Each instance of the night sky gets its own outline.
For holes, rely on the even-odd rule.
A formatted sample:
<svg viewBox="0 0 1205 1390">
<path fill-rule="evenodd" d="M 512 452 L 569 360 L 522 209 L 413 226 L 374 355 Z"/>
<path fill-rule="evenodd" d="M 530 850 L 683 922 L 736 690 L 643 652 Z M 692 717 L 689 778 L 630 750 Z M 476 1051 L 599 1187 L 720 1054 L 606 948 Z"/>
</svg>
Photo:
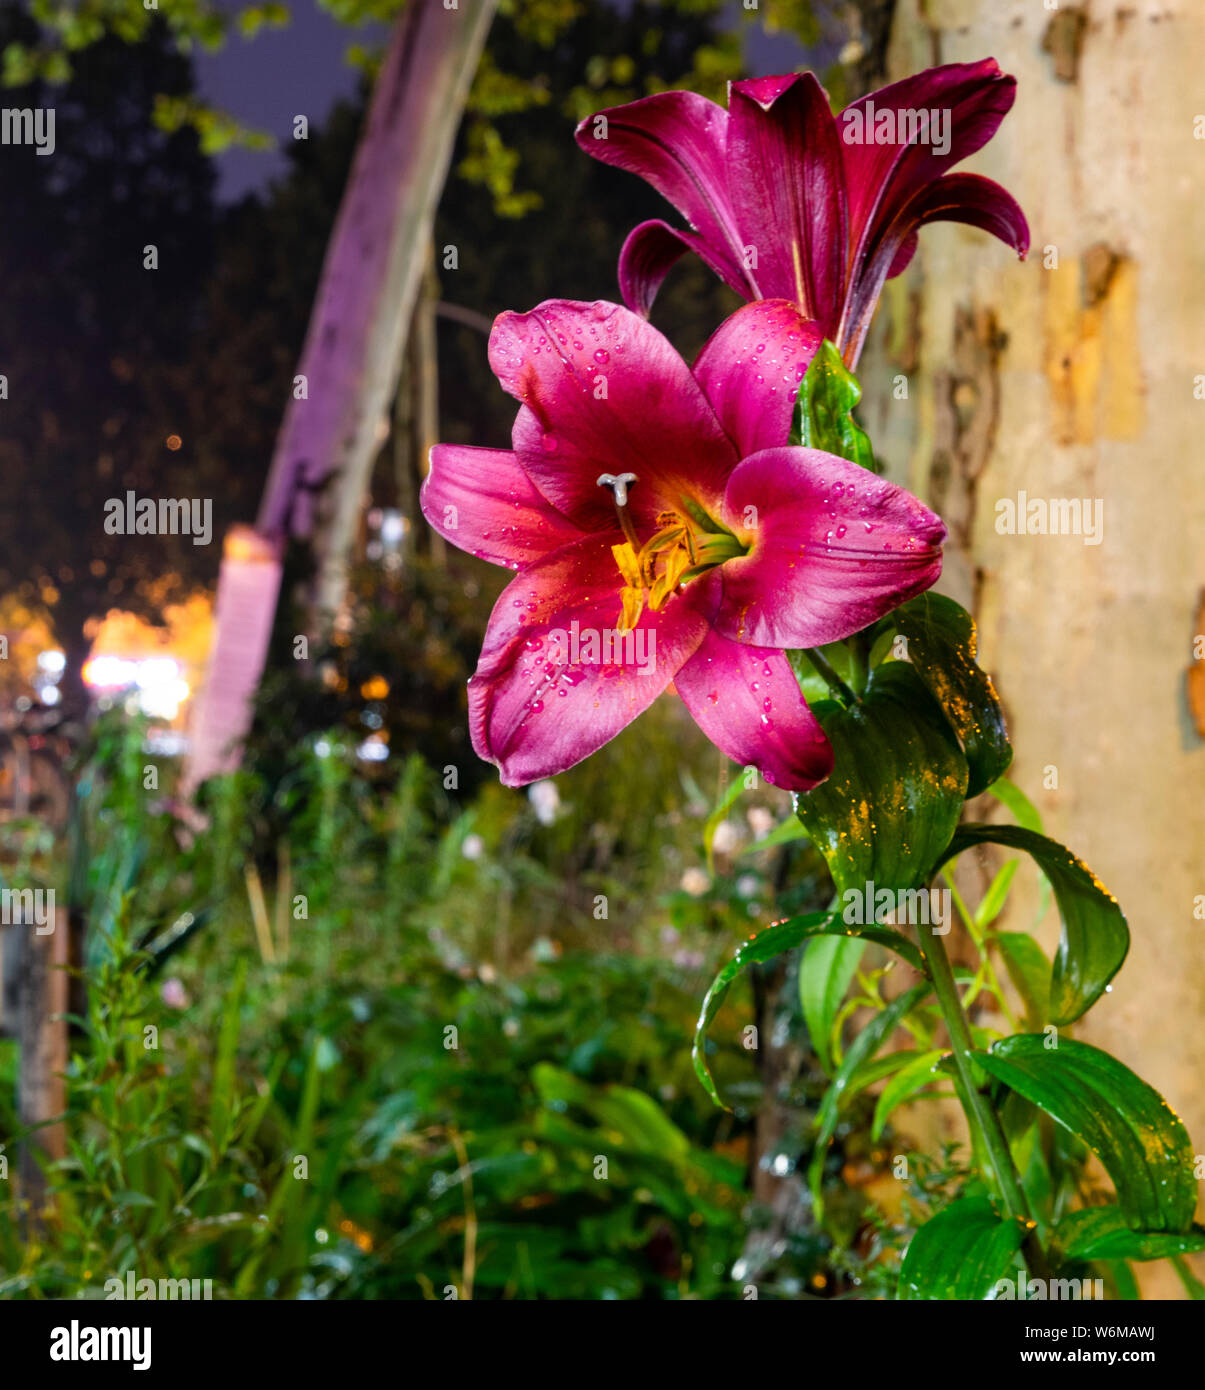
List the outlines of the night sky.
<svg viewBox="0 0 1205 1390">
<path fill-rule="evenodd" d="M 201 54 L 195 57 L 198 87 L 209 104 L 230 113 L 250 127 L 272 133 L 281 145 L 292 139 L 292 121 L 298 113 L 307 116 L 311 127 L 321 126 L 336 99 L 354 94 L 360 76 L 343 58 L 348 46 L 359 41 L 366 44 L 383 41 L 384 29 L 378 25 L 355 31 L 337 22 L 311 0 L 293 0 L 291 22 L 287 28 L 264 30 L 251 42 L 234 35 L 217 54 Z M 220 198 L 227 202 L 260 187 L 285 169 L 281 151 L 232 150 L 227 151 L 217 161 Z"/>
</svg>

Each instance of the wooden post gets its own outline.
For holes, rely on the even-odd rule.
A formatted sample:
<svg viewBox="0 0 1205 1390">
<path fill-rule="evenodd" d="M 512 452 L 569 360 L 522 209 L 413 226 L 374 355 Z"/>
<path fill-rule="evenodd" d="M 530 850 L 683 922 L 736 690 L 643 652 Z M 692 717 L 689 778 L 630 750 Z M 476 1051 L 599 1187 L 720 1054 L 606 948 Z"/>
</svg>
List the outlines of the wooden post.
<svg viewBox="0 0 1205 1390">
<path fill-rule="evenodd" d="M 68 993 L 68 912 L 60 907 L 54 913 L 53 929 L 41 935 L 35 922 L 16 923 L 8 929 L 6 946 L 16 946 L 19 952 L 17 992 L 17 1033 L 19 1045 L 18 1120 L 21 1127 L 42 1126 L 21 1145 L 19 1168 L 21 1192 L 28 1205 L 28 1223 L 37 1225 L 44 1207 L 46 1184 L 38 1153 L 50 1161 L 64 1157 L 66 1150 L 66 1131 L 61 1119 L 66 1109 L 65 1074 L 68 1058 L 66 1013 Z"/>
</svg>

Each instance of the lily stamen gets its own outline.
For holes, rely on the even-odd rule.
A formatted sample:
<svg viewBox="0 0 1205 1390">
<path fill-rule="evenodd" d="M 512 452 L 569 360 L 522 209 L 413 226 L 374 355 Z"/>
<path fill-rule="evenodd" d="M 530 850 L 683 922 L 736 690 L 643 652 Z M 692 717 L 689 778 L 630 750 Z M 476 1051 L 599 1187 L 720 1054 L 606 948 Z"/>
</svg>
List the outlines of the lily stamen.
<svg viewBox="0 0 1205 1390">
<path fill-rule="evenodd" d="M 627 509 L 628 498 L 627 487 L 638 481 L 637 475 L 628 472 L 618 475 L 604 473 L 597 478 L 596 485 L 610 487 L 613 491 L 614 502 L 619 523 L 628 541 L 636 551 L 640 551 L 641 545 Z"/>
</svg>

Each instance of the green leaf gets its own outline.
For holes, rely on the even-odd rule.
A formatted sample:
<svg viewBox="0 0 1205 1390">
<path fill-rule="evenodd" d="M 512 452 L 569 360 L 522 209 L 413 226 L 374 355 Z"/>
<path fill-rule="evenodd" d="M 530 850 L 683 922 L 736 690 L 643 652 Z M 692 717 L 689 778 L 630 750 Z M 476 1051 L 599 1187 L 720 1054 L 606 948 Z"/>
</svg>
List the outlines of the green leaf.
<svg viewBox="0 0 1205 1390">
<path fill-rule="evenodd" d="M 216 1154 L 223 1154 L 229 1140 L 230 1128 L 236 1108 L 237 1084 L 237 1054 L 241 1025 L 242 996 L 246 973 L 246 964 L 243 960 L 236 968 L 233 981 L 225 999 L 219 1027 L 210 1104 L 209 1126 Z"/>
<path fill-rule="evenodd" d="M 918 1054 L 914 1049 L 903 1049 L 866 1062 L 850 1080 L 843 1094 L 842 1103 L 847 1105 L 857 1094 L 905 1069 L 917 1060 Z"/>
<path fill-rule="evenodd" d="M 1030 853 L 1050 880 L 1062 919 L 1062 931 L 1051 977 L 1049 1011 L 1052 1021 L 1061 1025 L 1076 1021 L 1096 1002 L 1124 961 L 1131 940 L 1126 920 L 1116 901 L 1087 866 L 1059 843 L 1021 827 L 972 824 L 959 827 L 941 860 L 943 864 L 971 846 L 986 843 L 999 844 Z"/>
<path fill-rule="evenodd" d="M 940 1079 L 935 1073 L 936 1064 L 944 1054 L 942 1050 L 932 1050 L 920 1054 L 895 1075 L 885 1087 L 877 1101 L 872 1124 L 872 1140 L 878 1140 L 891 1113 L 923 1087 Z"/>
<path fill-rule="evenodd" d="M 965 752 L 969 768 L 967 797 L 976 796 L 999 778 L 1013 759 L 1000 704 L 989 676 L 976 663 L 977 641 L 976 626 L 970 614 L 951 598 L 929 591 L 903 604 L 887 618 L 907 641 L 908 658 L 946 714 Z"/>
<path fill-rule="evenodd" d="M 115 1206 L 124 1208 L 135 1207 L 152 1207 L 156 1204 L 152 1198 L 141 1192 L 130 1190 L 114 1191 L 111 1200 Z"/>
<path fill-rule="evenodd" d="M 901 1300 L 989 1300 L 997 1281 L 1008 1277 L 1026 1234 L 1021 1221 L 1000 1217 L 987 1197 L 965 1197 L 952 1202 L 917 1231 L 906 1249 L 900 1272 L 898 1296 Z"/>
<path fill-rule="evenodd" d="M 632 1152 L 652 1154 L 673 1161 L 684 1160 L 690 1153 L 690 1140 L 668 1117 L 654 1099 L 640 1091 L 620 1085 L 593 1086 L 569 1072 L 548 1063 L 537 1063 L 530 1075 L 544 1105 L 576 1106 L 587 1112 L 622 1145 Z"/>
<path fill-rule="evenodd" d="M 1157 1092 L 1116 1059 L 1093 1045 L 1061 1038 L 1056 1048 L 1049 1048 L 1044 1034 L 1017 1034 L 998 1043 L 988 1052 L 974 1054 L 988 1074 L 1035 1104 L 1085 1142 L 1101 1161 L 1114 1183 L 1127 1225 L 1143 1232 L 1187 1232 L 1191 1224 L 1198 1196 L 1193 1174 L 1194 1152 L 1184 1125 Z"/>
<path fill-rule="evenodd" d="M 1105 1268 L 1112 1277 L 1115 1288 L 1116 1299 L 1123 1301 L 1141 1301 L 1141 1295 L 1135 1275 L 1128 1264 L 1124 1261 L 1105 1262 Z"/>
<path fill-rule="evenodd" d="M 1006 778 L 1000 778 L 987 789 L 987 794 L 994 796 L 1009 810 L 1019 826 L 1038 834 L 1045 834 L 1040 813 L 1020 788 Z M 1036 918 L 1031 931 L 1043 920 L 1048 909 L 1050 896 L 1050 884 L 1045 874 L 1039 872 L 1039 900 Z M 1010 864 L 1015 865 L 1017 861 L 1011 860 L 1001 868 L 1001 875 L 1007 870 Z"/>
<path fill-rule="evenodd" d="M 1131 1228 L 1119 1206 L 1112 1204 L 1082 1209 L 1071 1213 L 1060 1222 L 1055 1233 L 1055 1241 L 1068 1260 L 1129 1260 L 1148 1261 L 1205 1250 L 1205 1228 L 1194 1224 L 1191 1230 L 1181 1233 L 1139 1231 Z"/>
<path fill-rule="evenodd" d="M 830 1041 L 834 1020 L 864 953 L 866 941 L 850 935 L 823 936 L 812 942 L 802 956 L 799 967 L 799 993 L 801 1008 L 815 1054 L 826 1074 L 831 1075 L 834 1069 Z"/>
<path fill-rule="evenodd" d="M 845 365 L 838 349 L 826 338 L 817 351 L 800 385 L 794 409 L 789 443 L 822 450 L 855 463 L 875 473 L 880 472 L 869 438 L 853 419 L 851 413 L 861 399 L 861 389 L 855 377 Z"/>
<path fill-rule="evenodd" d="M 763 963 L 796 946 L 809 935 L 811 929 L 822 930 L 831 923 L 831 914 L 816 913 L 772 925 L 740 945 L 729 962 L 721 969 L 709 987 L 702 1004 L 692 1045 L 692 1060 L 697 1078 L 716 1105 L 726 1109 L 707 1065 L 705 1054 L 707 1031 L 724 1001 L 733 983 L 746 968 L 757 963 Z"/>
<path fill-rule="evenodd" d="M 997 873 L 975 912 L 974 917 L 975 924 L 982 932 L 998 917 L 1004 906 L 1019 863 L 1018 859 L 1010 858 Z"/>
<path fill-rule="evenodd" d="M 703 840 L 705 857 L 709 873 L 714 875 L 715 869 L 713 847 L 716 834 L 732 805 L 746 790 L 742 777 L 736 777 L 730 781 L 718 803 L 709 814 L 703 829 Z"/>
<path fill-rule="evenodd" d="M 738 857 L 781 846 L 781 845 L 807 839 L 807 832 L 797 818 L 793 816 L 778 825 L 766 835 L 742 848 Z"/>
<path fill-rule="evenodd" d="M 821 1182 L 828 1145 L 836 1130 L 841 1102 L 852 1080 L 864 1064 L 890 1036 L 898 1024 L 929 993 L 930 985 L 927 981 L 910 989 L 893 1001 L 865 1026 L 848 1049 L 821 1103 L 816 1119 L 818 1133 L 809 1168 L 809 1180 L 818 1217 L 822 1214 Z"/>
<path fill-rule="evenodd" d="M 815 913 L 793 918 L 771 925 L 740 946 L 714 979 L 704 998 L 696 1028 L 692 1049 L 692 1057 L 697 1077 L 715 1103 L 725 1109 L 706 1062 L 705 1055 L 706 1033 L 734 982 L 745 969 L 756 963 L 764 963 L 814 937 L 831 936 L 845 940 L 855 932 L 831 913 Z M 856 928 L 856 932 L 894 950 L 920 970 L 924 970 L 923 960 L 915 946 L 899 933 L 887 927 Z"/>
<path fill-rule="evenodd" d="M 1205 1301 L 1205 1284 L 1198 1280 L 1186 1263 L 1181 1257 L 1176 1256 L 1172 1258 L 1173 1266 L 1190 1300 L 1195 1301 Z"/>
<path fill-rule="evenodd" d="M 1033 937 L 1024 932 L 997 932 L 990 939 L 999 949 L 1007 971 L 1025 1006 L 1027 1024 L 1034 1029 L 1039 1029 L 1045 1024 L 1049 1014 L 1051 967 L 1041 948 Z"/>
<path fill-rule="evenodd" d="M 913 890 L 928 881 L 956 826 L 967 784 L 967 763 L 942 712 L 911 665 L 893 661 L 873 671 L 863 700 L 849 709 L 828 701 L 813 708 L 833 746 L 836 767 L 826 782 L 798 799 L 798 814 L 817 849 L 824 855 L 839 894 L 863 894 L 867 882 L 877 890 Z"/>
<path fill-rule="evenodd" d="M 987 792 L 1001 802 L 1011 813 L 1019 825 L 1038 834 L 1045 833 L 1040 814 L 1034 805 L 1017 786 L 1006 778 L 1000 778 L 987 788 Z"/>
</svg>

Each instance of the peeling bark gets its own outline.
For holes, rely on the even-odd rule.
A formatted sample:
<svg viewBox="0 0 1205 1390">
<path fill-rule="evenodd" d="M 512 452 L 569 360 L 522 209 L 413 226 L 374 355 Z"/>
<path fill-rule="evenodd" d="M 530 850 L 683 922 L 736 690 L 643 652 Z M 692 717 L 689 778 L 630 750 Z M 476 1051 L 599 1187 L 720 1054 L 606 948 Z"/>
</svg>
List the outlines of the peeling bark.
<svg viewBox="0 0 1205 1390">
<path fill-rule="evenodd" d="M 1005 703 L 1016 755 L 1010 775 L 1038 805 L 1049 834 L 1073 848 L 1101 877 L 1128 913 L 1135 946 L 1113 987 L 1075 1031 L 1118 1057 L 1168 1097 L 1199 1147 L 1205 1142 L 1205 1036 L 1199 1024 L 1205 980 L 1193 900 L 1204 891 L 1205 826 L 1199 806 L 1205 748 L 1189 697 L 1205 688 L 1193 642 L 1205 626 L 1197 608 L 1204 578 L 1205 493 L 1195 459 L 1205 406 L 1194 394 L 1205 314 L 1205 240 L 1202 229 L 1199 54 L 1205 46 L 1205 9 L 1180 2 L 1078 6 L 1055 15 L 1031 0 L 899 0 L 888 75 L 896 79 L 936 61 L 967 62 L 991 55 L 1018 80 L 1018 101 L 993 142 L 964 166 L 1002 182 L 1019 200 L 1030 221 L 1034 246 L 1024 267 L 979 231 L 946 225 L 925 228 L 913 266 L 889 289 L 870 362 L 874 374 L 901 370 L 891 345 L 909 339 L 908 399 L 879 412 L 894 476 L 937 503 L 951 525 L 950 559 L 941 586 L 977 610 L 981 654 Z M 1029 497 L 1101 501 L 1105 525 L 1099 545 L 1074 534 L 1003 534 L 996 529 L 998 501 Z M 1036 900 L 1035 878 L 1023 869 L 1003 926 L 1029 929 Z M 1184 1296 L 1165 1263 L 1139 1267 L 1148 1295 Z M 1037 935 L 1049 955 L 1058 936 L 1057 915 L 1049 912 Z M 914 1106 L 906 1123 L 923 1127 L 924 1111 Z M 871 402 L 881 387 L 864 381 Z"/>
</svg>

